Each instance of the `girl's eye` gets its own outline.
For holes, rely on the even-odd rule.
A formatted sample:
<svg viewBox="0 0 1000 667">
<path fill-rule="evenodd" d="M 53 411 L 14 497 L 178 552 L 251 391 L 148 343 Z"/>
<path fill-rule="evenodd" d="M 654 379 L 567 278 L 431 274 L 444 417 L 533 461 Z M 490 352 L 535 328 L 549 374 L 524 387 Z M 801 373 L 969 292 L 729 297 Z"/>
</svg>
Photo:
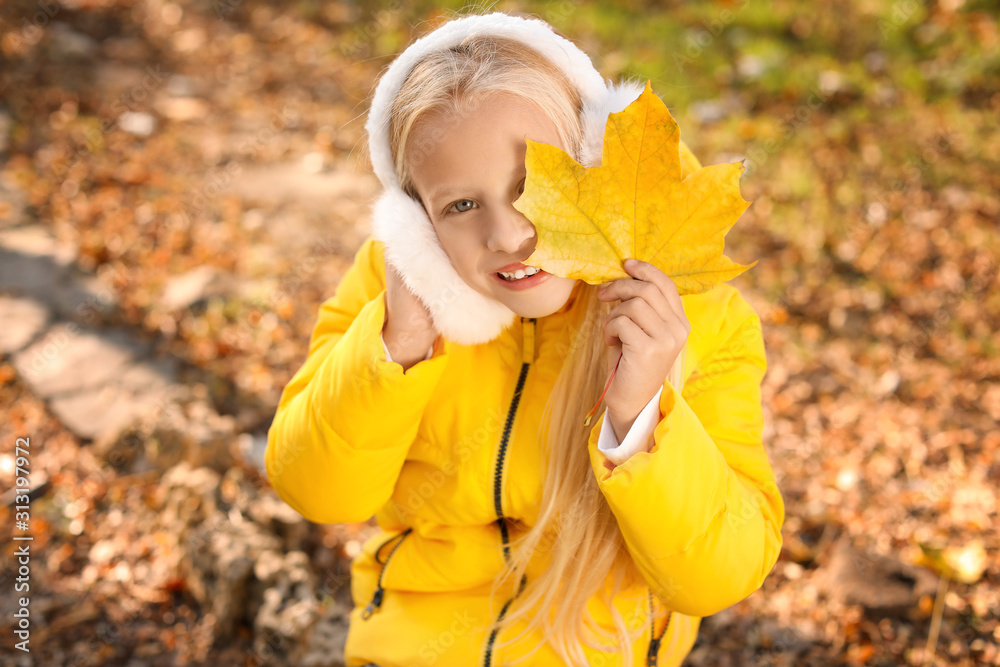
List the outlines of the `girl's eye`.
<svg viewBox="0 0 1000 667">
<path fill-rule="evenodd" d="M 452 210 L 456 212 L 464 212 L 469 210 L 475 206 L 475 203 L 470 200 L 462 200 L 457 202 L 452 206 Z"/>
</svg>

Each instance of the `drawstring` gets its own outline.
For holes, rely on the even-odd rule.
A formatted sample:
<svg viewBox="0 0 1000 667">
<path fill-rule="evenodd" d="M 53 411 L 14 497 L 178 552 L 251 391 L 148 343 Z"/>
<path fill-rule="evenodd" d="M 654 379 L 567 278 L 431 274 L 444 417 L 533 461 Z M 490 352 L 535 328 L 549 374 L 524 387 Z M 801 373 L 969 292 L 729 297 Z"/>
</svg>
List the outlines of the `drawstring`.
<svg viewBox="0 0 1000 667">
<path fill-rule="evenodd" d="M 372 599 L 363 611 L 361 615 L 362 619 L 366 620 L 371 617 L 375 610 L 379 609 L 382 603 L 384 595 L 384 588 L 382 584 L 385 568 L 388 562 L 400 545 L 405 537 L 412 531 L 412 528 L 407 528 L 406 530 L 387 539 L 376 549 L 374 556 L 375 561 L 383 566 L 379 574 L 375 591 Z M 387 544 L 398 539 L 399 541 L 392 547 L 384 562 L 379 558 L 379 554 Z"/>
</svg>

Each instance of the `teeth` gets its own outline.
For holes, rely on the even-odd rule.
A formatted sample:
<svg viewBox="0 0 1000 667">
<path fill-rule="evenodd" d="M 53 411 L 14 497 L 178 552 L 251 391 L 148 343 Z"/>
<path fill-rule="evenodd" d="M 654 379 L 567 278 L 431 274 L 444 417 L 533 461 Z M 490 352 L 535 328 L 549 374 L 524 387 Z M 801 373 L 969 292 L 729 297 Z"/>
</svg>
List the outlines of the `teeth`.
<svg viewBox="0 0 1000 667">
<path fill-rule="evenodd" d="M 513 273 L 503 272 L 498 272 L 502 277 L 508 280 L 518 280 L 524 277 L 533 275 L 540 271 L 540 268 L 530 266 L 525 269 L 520 269 Z"/>
</svg>

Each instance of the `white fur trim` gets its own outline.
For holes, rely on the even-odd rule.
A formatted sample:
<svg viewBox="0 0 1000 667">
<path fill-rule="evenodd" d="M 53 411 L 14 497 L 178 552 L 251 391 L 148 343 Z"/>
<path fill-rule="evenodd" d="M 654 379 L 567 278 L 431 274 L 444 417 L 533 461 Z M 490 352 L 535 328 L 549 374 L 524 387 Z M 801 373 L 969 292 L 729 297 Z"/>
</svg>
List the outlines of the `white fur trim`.
<svg viewBox="0 0 1000 667">
<path fill-rule="evenodd" d="M 644 85 L 633 81 L 623 81 L 617 84 L 612 84 L 607 87 L 607 95 L 593 104 L 585 104 L 581 114 L 582 132 L 583 141 L 581 147 L 580 164 L 589 167 L 600 165 L 602 158 L 603 141 L 606 124 L 609 114 L 619 112 L 638 98 L 644 89 Z"/>
<path fill-rule="evenodd" d="M 372 234 L 384 244 L 386 261 L 396 267 L 406 284 L 428 309 L 439 332 L 446 338 L 460 344 L 473 345 L 491 341 L 512 324 L 516 314 L 503 304 L 472 289 L 460 278 L 440 244 L 435 231 L 421 204 L 408 196 L 399 187 L 389 145 L 388 116 L 392 102 L 414 65 L 428 54 L 453 47 L 471 35 L 492 34 L 521 40 L 538 51 L 562 69 L 579 90 L 583 104 L 581 119 L 583 134 L 580 163 L 590 167 L 600 162 L 605 124 L 609 113 L 620 111 L 642 92 L 644 86 L 628 81 L 613 85 L 605 82 L 586 54 L 570 41 L 557 35 L 545 21 L 494 13 L 486 15 L 468 16 L 447 23 L 416 41 L 392 62 L 378 82 L 365 127 L 373 169 L 385 189 L 373 207 Z"/>
<path fill-rule="evenodd" d="M 397 268 L 404 282 L 429 310 L 436 329 L 446 338 L 463 345 L 474 345 L 488 342 L 513 323 L 516 314 L 501 303 L 474 290 L 460 277 L 442 248 L 431 223 L 420 204 L 397 188 L 387 188 L 377 200 L 373 208 L 372 230 L 375 238 L 385 244 L 385 261 Z"/>
</svg>

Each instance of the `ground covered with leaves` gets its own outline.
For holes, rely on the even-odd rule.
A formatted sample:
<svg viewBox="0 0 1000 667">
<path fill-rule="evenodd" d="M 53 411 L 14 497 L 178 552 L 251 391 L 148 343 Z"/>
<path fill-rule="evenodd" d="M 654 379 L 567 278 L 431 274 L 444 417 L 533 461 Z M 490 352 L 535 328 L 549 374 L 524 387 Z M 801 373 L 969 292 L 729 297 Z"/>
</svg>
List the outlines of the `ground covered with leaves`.
<svg viewBox="0 0 1000 667">
<path fill-rule="evenodd" d="M 746 600 L 705 620 L 690 665 L 1000 665 L 1000 541 L 996 500 L 1000 477 L 1000 46 L 996 8 L 984 0 L 829 2 L 552 2 L 497 4 L 544 17 L 590 53 L 604 76 L 650 78 L 703 165 L 746 159 L 742 195 L 753 203 L 727 237 L 727 256 L 756 266 L 733 281 L 762 316 L 770 365 L 764 384 L 766 442 L 787 507 L 782 556 L 762 588 Z M 319 304 L 332 293 L 368 230 L 367 208 L 377 188 L 364 156 L 363 118 L 376 76 L 397 51 L 460 5 L 242 0 L 16 0 L 0 4 L 0 231 L 40 225 L 72 252 L 71 264 L 107 288 L 116 306 L 101 324 L 125 327 L 183 364 L 182 380 L 258 445 L 285 384 L 303 360 Z M 280 627 L 342 627 L 349 562 L 372 525 L 319 526 L 297 521 L 263 499 L 274 494 L 251 461 L 217 473 L 176 468 L 130 472 L 66 429 L 5 359 L 0 364 L 0 477 L 12 487 L 15 437 L 33 437 L 32 472 L 42 483 L 31 502 L 34 540 L 32 655 L 16 656 L 11 621 L 15 543 L 2 537 L 4 664 L 150 665 L 302 663 L 311 655 L 335 656 L 342 635 L 309 631 L 304 652 L 273 633 Z M 240 584 L 209 574 L 232 570 L 225 546 L 198 530 L 198 523 L 222 516 L 217 533 L 247 547 Z M 14 525 L 13 498 L 4 497 L 0 524 Z M 284 561 L 292 551 L 307 554 L 307 562 Z M 235 595 L 235 610 L 213 600 Z"/>
</svg>

